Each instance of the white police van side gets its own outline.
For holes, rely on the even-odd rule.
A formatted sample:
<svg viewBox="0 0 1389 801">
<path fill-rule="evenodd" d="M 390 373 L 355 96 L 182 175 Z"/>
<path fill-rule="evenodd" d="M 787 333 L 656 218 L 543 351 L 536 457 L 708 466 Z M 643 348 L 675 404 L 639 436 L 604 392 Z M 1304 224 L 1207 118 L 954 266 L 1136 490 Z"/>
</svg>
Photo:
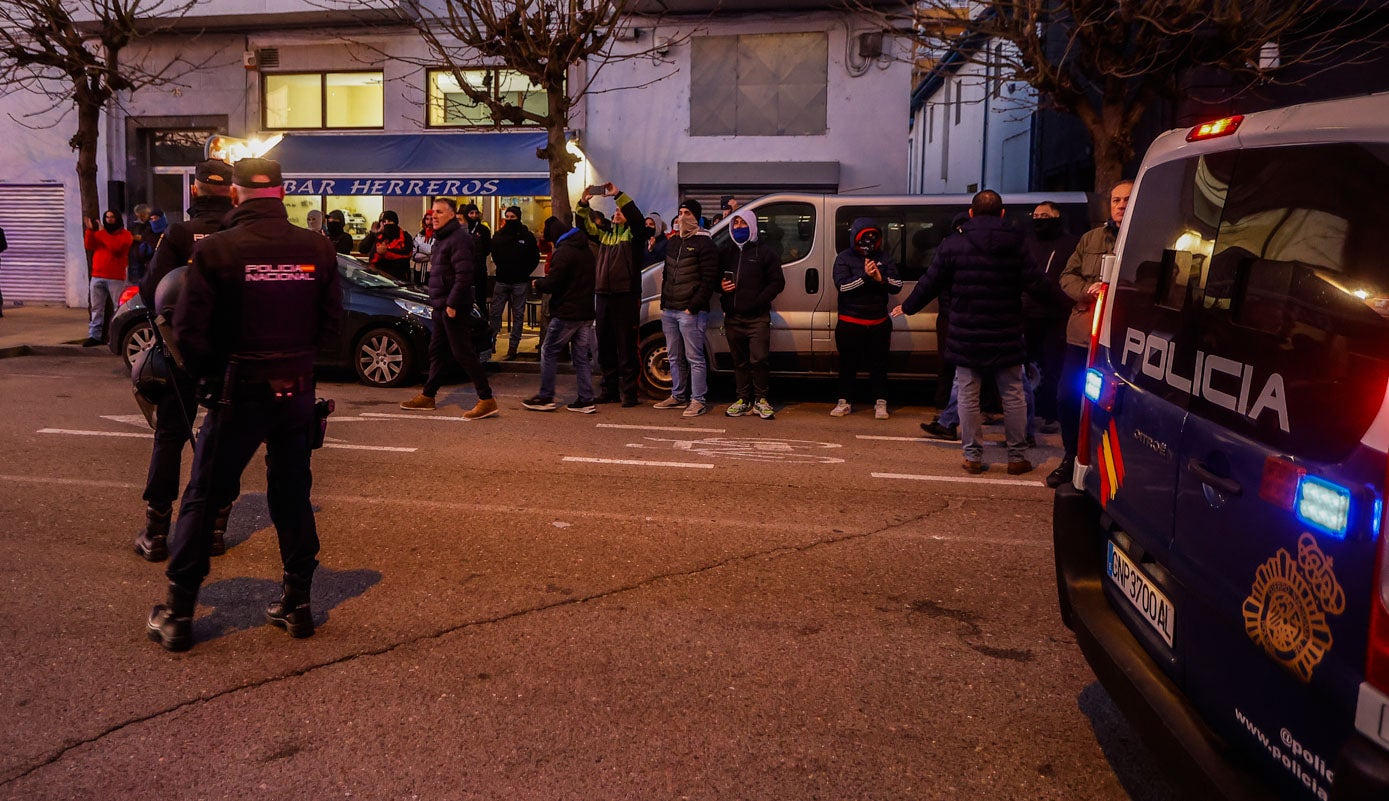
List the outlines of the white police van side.
<svg viewBox="0 0 1389 801">
<path fill-rule="evenodd" d="M 1379 94 L 1257 113 L 1163 135 L 1144 159 L 1105 279 L 1086 375 L 1080 446 L 1072 483 L 1057 489 L 1054 510 L 1054 545 L 1061 611 L 1098 678 L 1153 748 L 1178 766 L 1171 774 L 1201 798 L 1389 799 L 1389 552 L 1383 532 L 1389 417 L 1389 95 Z"/>
</svg>

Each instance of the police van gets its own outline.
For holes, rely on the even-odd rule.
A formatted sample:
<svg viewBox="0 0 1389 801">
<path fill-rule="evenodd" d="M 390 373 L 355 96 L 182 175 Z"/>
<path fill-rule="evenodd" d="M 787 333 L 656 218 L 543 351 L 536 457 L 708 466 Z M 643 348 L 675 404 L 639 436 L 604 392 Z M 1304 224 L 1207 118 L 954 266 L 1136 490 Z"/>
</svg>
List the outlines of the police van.
<svg viewBox="0 0 1389 801">
<path fill-rule="evenodd" d="M 1054 545 L 1061 611 L 1098 678 L 1155 751 L 1173 761 L 1198 798 L 1389 799 L 1389 550 L 1382 531 L 1389 446 L 1389 93 L 1232 117 L 1159 137 L 1143 160 L 1113 256 L 1106 256 L 1084 386 L 1081 438 L 1072 483 L 1058 488 L 1054 504 Z"/>
<path fill-rule="evenodd" d="M 759 198 L 744 205 L 756 214 L 759 239 L 771 245 L 781 258 L 787 286 L 772 303 L 769 365 L 773 373 L 784 376 L 833 376 L 838 369 L 834 336 L 838 295 L 833 280 L 833 266 L 838 253 L 849 247 L 849 230 L 855 218 L 872 217 L 884 231 L 883 250 L 893 258 L 905 285 L 896 302 L 904 300 L 928 266 L 941 240 L 952 232 L 953 219 L 969 209 L 972 195 L 871 196 L 780 193 Z M 904 378 L 936 376 L 941 366 L 935 333 L 936 307 L 934 301 L 922 314 L 894 318 L 888 367 L 890 376 Z M 643 273 L 640 325 L 641 384 L 651 395 L 668 395 L 671 384 L 661 321 L 660 298 L 663 266 L 648 266 Z M 1059 205 L 1066 233 L 1082 234 L 1089 226 L 1087 199 L 1083 193 L 1004 194 L 1006 214 L 1025 228 L 1035 205 L 1048 200 Z M 712 300 L 706 338 L 711 371 L 732 372 L 732 360 L 723 331 L 721 303 Z M 732 239 L 727 219 L 710 229 L 714 242 L 721 247 Z"/>
</svg>

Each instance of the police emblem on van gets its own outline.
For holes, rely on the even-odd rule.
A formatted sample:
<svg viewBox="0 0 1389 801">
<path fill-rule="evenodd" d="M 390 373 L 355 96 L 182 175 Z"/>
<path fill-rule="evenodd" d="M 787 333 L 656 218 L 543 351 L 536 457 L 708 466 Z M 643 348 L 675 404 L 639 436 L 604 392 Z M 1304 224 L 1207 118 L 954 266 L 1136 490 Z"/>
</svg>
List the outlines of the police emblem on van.
<svg viewBox="0 0 1389 801">
<path fill-rule="evenodd" d="M 1296 560 L 1286 549 L 1282 549 L 1257 569 L 1253 586 L 1243 605 L 1246 632 L 1252 641 L 1262 647 L 1269 656 L 1283 665 L 1304 683 L 1310 682 L 1314 670 L 1333 645 L 1327 615 L 1340 615 L 1345 609 L 1345 594 L 1334 573 L 1332 559 L 1322 552 L 1313 536 L 1305 532 L 1299 537 Z"/>
</svg>

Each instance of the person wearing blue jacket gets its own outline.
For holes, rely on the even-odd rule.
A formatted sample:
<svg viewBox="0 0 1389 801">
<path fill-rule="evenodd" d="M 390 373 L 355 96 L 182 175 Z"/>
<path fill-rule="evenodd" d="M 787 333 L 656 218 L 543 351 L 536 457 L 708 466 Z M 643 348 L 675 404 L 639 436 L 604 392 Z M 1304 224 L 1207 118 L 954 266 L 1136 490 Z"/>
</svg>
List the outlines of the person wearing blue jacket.
<svg viewBox="0 0 1389 801">
<path fill-rule="evenodd" d="M 875 400 L 875 419 L 888 419 L 887 400 L 887 367 L 892 326 L 888 308 L 888 296 L 899 294 L 903 285 L 896 265 L 889 254 L 882 249 L 883 231 L 872 218 L 856 218 L 850 228 L 850 247 L 838 254 L 833 267 L 833 279 L 838 292 L 838 317 L 835 330 L 836 345 L 839 356 L 839 403 L 830 411 L 831 416 L 842 417 L 852 412 L 850 399 L 857 374 L 866 366 Z"/>
</svg>

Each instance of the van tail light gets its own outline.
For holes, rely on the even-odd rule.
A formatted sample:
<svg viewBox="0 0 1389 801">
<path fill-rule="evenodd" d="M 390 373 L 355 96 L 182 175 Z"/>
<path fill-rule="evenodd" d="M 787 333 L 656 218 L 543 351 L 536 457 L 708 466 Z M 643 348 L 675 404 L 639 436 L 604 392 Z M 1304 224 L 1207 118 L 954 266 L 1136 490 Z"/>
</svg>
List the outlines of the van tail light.
<svg viewBox="0 0 1389 801">
<path fill-rule="evenodd" d="M 1102 284 L 1094 305 L 1089 347 L 1085 372 L 1072 380 L 1083 380 L 1086 384 L 1086 391 L 1082 398 L 1076 458 L 1076 463 L 1089 466 L 1090 439 L 1089 432 L 1090 414 L 1092 402 L 1089 397 L 1088 386 L 1092 380 L 1092 371 L 1098 356 L 1098 344 L 1108 285 Z"/>
<path fill-rule="evenodd" d="M 116 303 L 116 308 L 118 308 L 126 303 L 126 302 L 140 291 L 138 285 L 132 285 L 126 287 L 121 293 L 117 302 Z"/>
<path fill-rule="evenodd" d="M 1380 530 L 1377 539 L 1377 555 L 1374 573 L 1374 588 L 1370 620 L 1365 677 L 1367 682 L 1382 692 L 1389 693 L 1389 552 L 1382 522 L 1383 504 L 1376 504 L 1376 527 Z"/>
<path fill-rule="evenodd" d="M 1242 114 L 1223 118 L 1198 125 L 1189 130 L 1185 141 L 1192 142 L 1232 135 L 1236 132 L 1243 119 Z"/>
</svg>

